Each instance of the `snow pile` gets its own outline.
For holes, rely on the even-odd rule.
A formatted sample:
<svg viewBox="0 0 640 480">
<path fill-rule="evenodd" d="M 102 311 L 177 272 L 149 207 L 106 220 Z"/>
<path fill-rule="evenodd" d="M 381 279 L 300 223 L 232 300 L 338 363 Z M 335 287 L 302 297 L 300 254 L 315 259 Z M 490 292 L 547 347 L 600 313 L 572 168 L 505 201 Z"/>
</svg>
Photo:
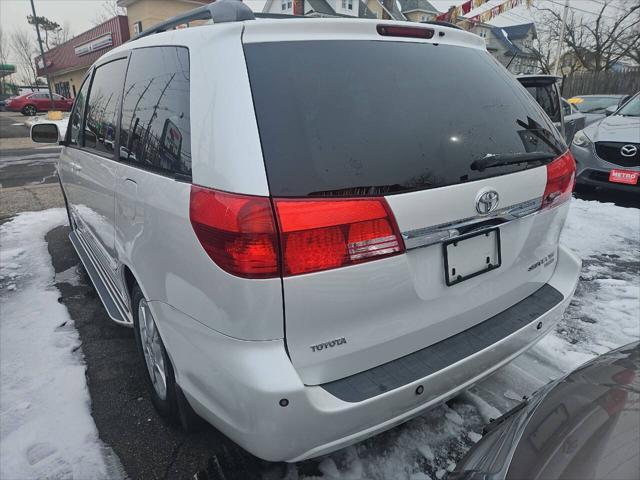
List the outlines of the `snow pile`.
<svg viewBox="0 0 640 480">
<path fill-rule="evenodd" d="M 319 478 L 325 480 L 372 479 L 440 480 L 450 471 L 472 445 L 480 440 L 483 426 L 517 404 L 523 395 L 529 395 L 545 384 L 597 355 L 631 342 L 640 338 L 640 210 L 620 207 L 610 204 L 574 199 L 560 241 L 583 259 L 581 279 L 573 301 L 559 325 L 536 346 L 447 405 L 441 405 L 402 425 L 354 446 L 318 459 L 319 476 L 306 476 L 300 472 L 309 470 L 308 466 L 290 466 L 284 479 L 291 480 Z"/>
<path fill-rule="evenodd" d="M 0 313 L 0 479 L 50 478 L 79 478 L 83 479 L 120 477 L 121 467 L 112 452 L 103 446 L 90 413 L 90 400 L 85 377 L 85 368 L 78 335 L 65 307 L 58 302 L 59 293 L 53 285 L 54 273 L 44 237 L 48 231 L 66 222 L 66 213 L 63 209 L 24 213 L 0 226 L 0 298 L 2 305 Z M 65 272 L 68 277 L 73 272 Z"/>
</svg>

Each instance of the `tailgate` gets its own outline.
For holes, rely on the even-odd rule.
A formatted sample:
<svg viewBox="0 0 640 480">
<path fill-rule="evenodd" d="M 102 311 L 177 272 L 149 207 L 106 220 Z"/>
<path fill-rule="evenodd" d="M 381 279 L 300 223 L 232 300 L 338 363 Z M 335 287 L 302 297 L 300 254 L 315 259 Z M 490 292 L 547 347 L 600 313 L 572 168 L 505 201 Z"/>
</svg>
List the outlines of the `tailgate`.
<svg viewBox="0 0 640 480">
<path fill-rule="evenodd" d="M 286 341 L 291 360 L 306 384 L 319 384 L 342 378 L 412 353 L 462 331 L 510 307 L 541 287 L 551 276 L 566 206 L 537 213 L 548 180 L 544 160 L 522 161 L 523 156 L 560 156 L 567 148 L 552 123 L 528 92 L 483 49 L 464 45 L 465 33 L 455 33 L 455 44 L 446 44 L 451 30 L 434 41 L 405 38 L 400 41 L 378 35 L 375 22 L 358 22 L 358 34 L 353 38 L 327 30 L 315 30 L 308 39 L 299 22 L 284 22 L 277 43 L 255 33 L 264 27 L 256 23 L 246 27 L 244 47 L 270 191 L 277 205 L 281 198 L 304 200 L 374 197 L 384 198 L 401 231 L 407 252 L 356 264 L 300 274 L 284 271 L 283 283 Z M 308 255 L 323 256 L 323 251 L 308 237 Z M 349 225 L 340 225 L 334 237 L 350 238 Z M 492 229 L 485 237 L 473 236 L 481 229 Z M 466 240 L 445 245 L 455 235 Z M 308 30 L 327 23 L 306 23 Z M 297 29 L 288 41 L 287 28 Z M 322 220 L 331 223 L 330 214 Z"/>
<path fill-rule="evenodd" d="M 501 263 L 499 267 L 450 286 L 446 282 L 443 244 L 438 238 L 473 219 L 482 222 L 474 207 L 477 193 L 488 186 L 498 192 L 505 208 L 494 220 L 510 218 L 509 211 L 525 213 L 531 204 L 539 205 L 546 181 L 546 169 L 540 168 L 493 179 L 439 189 L 387 197 L 407 244 L 412 234 L 414 248 L 408 247 L 406 254 L 359 265 L 284 279 L 287 345 L 292 360 L 306 384 L 320 384 L 360 372 L 436 343 L 488 319 L 530 295 L 548 281 L 554 270 L 559 234 L 566 215 L 566 206 L 499 223 Z"/>
</svg>

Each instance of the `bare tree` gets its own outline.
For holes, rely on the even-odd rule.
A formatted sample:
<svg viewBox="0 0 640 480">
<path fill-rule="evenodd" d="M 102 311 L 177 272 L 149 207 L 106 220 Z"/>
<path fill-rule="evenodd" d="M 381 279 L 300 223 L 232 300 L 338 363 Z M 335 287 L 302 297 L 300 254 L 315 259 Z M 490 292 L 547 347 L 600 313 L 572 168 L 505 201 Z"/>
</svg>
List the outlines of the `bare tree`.
<svg viewBox="0 0 640 480">
<path fill-rule="evenodd" d="M 601 0 L 600 9 L 591 15 L 571 9 L 567 21 L 563 43 L 563 59 L 574 67 L 592 71 L 601 71 L 610 70 L 621 60 L 628 57 L 640 43 L 640 37 L 637 32 L 637 26 L 640 21 L 640 1 L 622 2 L 614 0 Z M 562 17 L 562 9 L 546 8 L 539 9 L 546 17 L 545 21 L 559 25 Z"/>
<path fill-rule="evenodd" d="M 55 33 L 52 38 L 52 44 L 54 47 L 62 44 L 68 41 L 73 38 L 73 34 L 70 28 L 69 20 L 65 20 L 62 25 Z"/>
<path fill-rule="evenodd" d="M 121 7 L 117 6 L 117 0 L 103 0 L 100 9 L 91 22 L 95 25 L 98 25 L 116 16 L 121 15 L 126 15 L 126 10 Z"/>
<path fill-rule="evenodd" d="M 43 16 L 38 16 L 28 15 L 27 20 L 29 24 L 34 25 L 34 27 L 38 26 L 40 30 L 44 35 L 44 45 L 48 51 L 51 48 L 50 43 L 50 36 L 54 36 L 58 31 L 61 27 L 58 23 Z"/>
<path fill-rule="evenodd" d="M 8 64 L 9 51 L 8 44 L 5 32 L 0 27 L 0 64 L 4 65 Z M 12 74 L 8 76 L 3 76 L 0 80 L 0 93 L 6 93 L 6 86 L 7 80 L 11 80 Z"/>
<path fill-rule="evenodd" d="M 11 48 L 15 56 L 19 60 L 19 65 L 17 74 L 19 82 L 26 84 L 37 83 L 38 77 L 34 59 L 38 54 L 38 49 L 35 40 L 29 31 L 21 30 L 15 30 L 11 36 L 10 43 Z"/>
</svg>

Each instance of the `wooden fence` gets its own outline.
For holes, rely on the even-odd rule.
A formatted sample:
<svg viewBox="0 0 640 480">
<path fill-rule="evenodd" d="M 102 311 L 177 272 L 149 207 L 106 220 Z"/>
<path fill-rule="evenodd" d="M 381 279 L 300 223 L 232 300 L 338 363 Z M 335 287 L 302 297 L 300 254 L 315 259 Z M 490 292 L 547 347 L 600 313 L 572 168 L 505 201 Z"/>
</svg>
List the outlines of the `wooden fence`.
<svg viewBox="0 0 640 480">
<path fill-rule="evenodd" d="M 562 86 L 562 97 L 569 98 L 576 95 L 603 94 L 633 94 L 640 91 L 640 68 L 632 68 L 620 71 L 581 72 L 572 74 L 564 78 Z"/>
</svg>

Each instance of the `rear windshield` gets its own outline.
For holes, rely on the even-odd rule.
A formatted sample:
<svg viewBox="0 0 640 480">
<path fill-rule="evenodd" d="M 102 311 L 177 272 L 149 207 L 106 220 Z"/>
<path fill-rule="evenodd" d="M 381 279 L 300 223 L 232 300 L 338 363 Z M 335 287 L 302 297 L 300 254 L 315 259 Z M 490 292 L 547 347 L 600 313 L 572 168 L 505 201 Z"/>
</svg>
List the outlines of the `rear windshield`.
<svg viewBox="0 0 640 480">
<path fill-rule="evenodd" d="M 301 41 L 246 44 L 245 52 L 270 189 L 273 196 L 306 196 L 379 195 L 434 188 L 505 174 L 541 165 L 537 163 L 494 167 L 481 171 L 471 169 L 471 163 L 490 154 L 505 154 L 529 152 L 562 153 L 566 146 L 548 118 L 527 91 L 486 52 L 469 48 L 421 43 L 377 41 Z"/>
</svg>

